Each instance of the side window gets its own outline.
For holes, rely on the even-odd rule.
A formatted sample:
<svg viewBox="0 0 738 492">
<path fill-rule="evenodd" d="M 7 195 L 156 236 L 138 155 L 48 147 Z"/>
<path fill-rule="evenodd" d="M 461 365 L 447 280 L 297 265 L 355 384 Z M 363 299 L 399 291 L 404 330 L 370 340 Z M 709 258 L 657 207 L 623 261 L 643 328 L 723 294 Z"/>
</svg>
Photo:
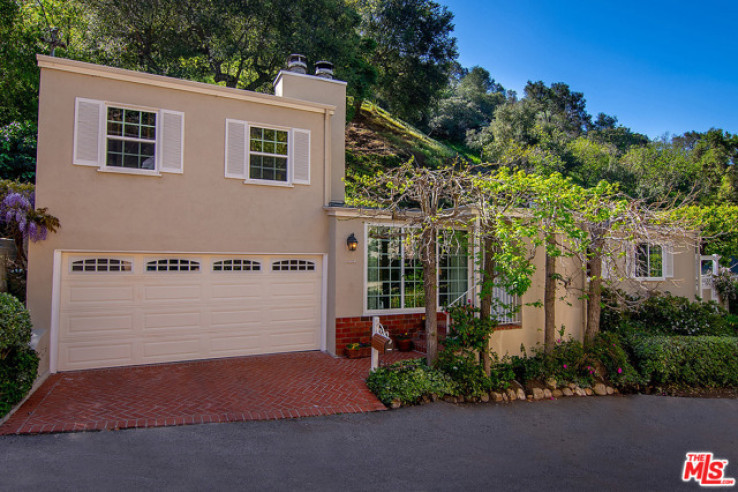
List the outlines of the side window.
<svg viewBox="0 0 738 492">
<path fill-rule="evenodd" d="M 107 141 L 106 166 L 152 170 L 156 170 L 156 142 L 157 114 L 153 112 L 120 108 L 107 106 L 106 137 Z"/>
<path fill-rule="evenodd" d="M 225 177 L 244 180 L 247 184 L 310 185 L 310 130 L 282 128 L 236 120 L 227 119 L 225 135 Z"/>
<path fill-rule="evenodd" d="M 77 98 L 75 113 L 74 144 L 73 164 L 97 167 L 101 170 L 145 174 L 156 174 L 161 172 L 176 173 L 183 173 L 184 113 L 162 109 L 147 109 L 133 107 L 123 104 Z"/>
</svg>

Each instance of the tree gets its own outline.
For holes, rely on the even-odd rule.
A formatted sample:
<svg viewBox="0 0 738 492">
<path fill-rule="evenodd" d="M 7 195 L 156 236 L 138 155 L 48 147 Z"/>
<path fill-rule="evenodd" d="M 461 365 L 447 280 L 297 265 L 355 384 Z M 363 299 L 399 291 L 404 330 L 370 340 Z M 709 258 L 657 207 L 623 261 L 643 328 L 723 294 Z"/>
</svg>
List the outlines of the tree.
<svg viewBox="0 0 738 492">
<path fill-rule="evenodd" d="M 493 117 L 494 109 L 505 101 L 505 89 L 492 79 L 488 71 L 476 65 L 471 70 L 461 69 L 458 79 L 452 78 L 452 83 L 447 91 L 447 95 L 439 100 L 435 113 L 429 123 L 429 135 L 457 143 L 464 143 L 468 131 L 476 131 L 489 124 Z"/>
<path fill-rule="evenodd" d="M 453 62 L 457 56 L 456 40 L 453 36 L 453 15 L 448 9 L 431 0 L 355 0 L 354 4 L 361 15 L 361 32 L 363 37 L 376 41 L 376 48 L 370 56 L 370 63 L 378 69 L 377 97 L 381 103 L 397 116 L 415 125 L 427 125 L 429 118 L 429 103 L 438 97 L 447 84 Z"/>
<path fill-rule="evenodd" d="M 467 205 L 471 202 L 467 191 L 471 189 L 472 176 L 466 171 L 458 171 L 451 167 L 434 170 L 416 166 L 411 161 L 397 168 L 371 176 L 363 176 L 358 179 L 356 204 L 362 207 L 365 213 L 391 217 L 406 223 L 413 232 L 407 241 L 413 244 L 422 264 L 425 311 L 425 328 L 427 343 L 427 357 L 429 364 L 434 364 L 437 358 L 437 305 L 438 237 L 444 231 L 467 226 L 469 218 Z"/>
<path fill-rule="evenodd" d="M 340 77 L 350 79 L 356 75 L 366 80 L 367 75 L 357 28 L 360 20 L 355 10 L 343 0 L 318 0 L 311 2 L 296 2 L 287 0 L 245 1 L 217 0 L 210 2 L 170 0 L 86 0 L 94 12 L 91 24 L 90 49 L 97 45 L 96 56 L 105 63 L 159 74 L 198 79 L 250 90 L 268 91 L 277 72 L 282 68 L 289 53 L 303 53 L 311 60 L 327 59 L 333 61 Z"/>
</svg>

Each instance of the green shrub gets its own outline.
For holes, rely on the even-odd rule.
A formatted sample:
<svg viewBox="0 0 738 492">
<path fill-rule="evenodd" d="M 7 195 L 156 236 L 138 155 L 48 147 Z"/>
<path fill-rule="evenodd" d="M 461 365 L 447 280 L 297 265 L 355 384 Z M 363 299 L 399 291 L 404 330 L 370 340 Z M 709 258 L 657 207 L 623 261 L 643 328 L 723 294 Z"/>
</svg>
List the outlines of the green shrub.
<svg viewBox="0 0 738 492">
<path fill-rule="evenodd" d="M 606 291 L 603 295 L 604 304 L 601 316 L 601 328 L 603 332 L 613 331 L 626 335 L 630 335 L 636 332 L 649 335 L 664 335 L 697 336 L 711 335 L 716 336 L 738 336 L 738 318 L 730 315 L 727 311 L 714 301 L 707 302 L 693 301 L 684 297 L 673 296 L 669 294 L 652 296 L 646 299 L 625 296 L 622 292 Z"/>
<path fill-rule="evenodd" d="M 428 367 L 423 359 L 403 361 L 378 369 L 369 375 L 367 379 L 367 387 L 386 405 L 391 404 L 393 400 L 398 400 L 404 405 L 417 403 L 425 396 L 436 395 L 440 397 L 451 394 L 456 394 L 457 391 L 453 382 L 450 378 L 441 372 Z"/>
<path fill-rule="evenodd" d="M 738 337 L 726 337 L 704 336 L 693 337 L 681 336 L 662 336 L 660 337 L 637 337 L 630 341 L 635 363 L 643 377 L 652 385 L 700 386 L 707 387 L 738 387 Z"/>
<path fill-rule="evenodd" d="M 32 386 L 37 374 L 38 358 L 36 354 L 29 346 L 32 326 L 28 312 L 20 301 L 8 294 L 0 293 L 0 417 L 6 414 L 16 403 L 22 399 Z"/>
<path fill-rule="evenodd" d="M 630 362 L 630 357 L 620 335 L 613 333 L 599 333 L 590 351 L 591 357 L 600 363 L 606 372 L 604 375 L 612 385 L 621 389 L 637 389 L 644 383 L 643 379 Z"/>
<path fill-rule="evenodd" d="M 0 417 L 4 416 L 17 403 L 22 400 L 31 388 L 36 378 L 39 360 L 36 352 L 27 347 L 13 349 L 7 354 L 5 358 L 0 360 Z"/>
<path fill-rule="evenodd" d="M 564 341 L 559 339 L 549 354 L 539 350 L 533 357 L 512 357 L 512 364 L 517 380 L 523 383 L 536 380 L 543 381 L 552 378 L 559 382 L 572 382 L 584 387 L 590 387 L 594 379 L 595 369 L 593 362 L 581 343 L 575 340 Z"/>
<path fill-rule="evenodd" d="M 460 355 L 455 355 L 447 350 L 439 354 L 437 368 L 448 376 L 455 384 L 458 394 L 471 397 L 478 397 L 485 393 L 489 393 L 492 388 L 492 381 L 486 375 L 483 368 L 476 360 L 475 356 L 467 353 Z"/>
<path fill-rule="evenodd" d="M 32 326 L 29 313 L 20 301 L 11 295 L 4 293 L 0 293 L 0 359 L 4 359 L 7 354 L 14 349 L 26 347 L 30 343 Z"/>
<path fill-rule="evenodd" d="M 500 362 L 496 354 L 493 354 L 493 358 L 494 362 L 491 366 L 490 383 L 492 389 L 500 391 L 508 388 L 513 380 L 515 380 L 515 374 L 510 358 L 505 358 Z"/>
</svg>

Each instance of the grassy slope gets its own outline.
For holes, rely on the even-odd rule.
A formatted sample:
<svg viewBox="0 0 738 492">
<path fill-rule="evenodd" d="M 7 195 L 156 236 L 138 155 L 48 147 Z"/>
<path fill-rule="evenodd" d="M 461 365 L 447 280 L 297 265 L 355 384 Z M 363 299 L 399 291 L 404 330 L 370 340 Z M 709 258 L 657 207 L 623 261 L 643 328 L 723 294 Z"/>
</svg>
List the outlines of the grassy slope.
<svg viewBox="0 0 738 492">
<path fill-rule="evenodd" d="M 378 171 L 395 167 L 413 158 L 418 165 L 433 168 L 454 163 L 457 159 L 463 161 L 473 161 L 477 160 L 467 150 L 457 146 L 452 147 L 431 138 L 412 126 L 394 117 L 389 113 L 376 105 L 365 102 L 362 106 L 361 115 L 348 125 L 346 132 L 346 170 L 347 192 L 350 193 L 352 177 L 356 175 L 372 174 Z"/>
</svg>

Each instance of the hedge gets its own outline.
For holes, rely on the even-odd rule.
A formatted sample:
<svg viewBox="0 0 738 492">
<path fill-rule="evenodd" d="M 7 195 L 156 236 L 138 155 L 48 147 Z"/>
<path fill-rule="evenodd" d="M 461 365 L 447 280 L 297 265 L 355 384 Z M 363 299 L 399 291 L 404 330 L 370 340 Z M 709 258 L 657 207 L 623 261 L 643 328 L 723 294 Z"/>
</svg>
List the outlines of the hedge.
<svg viewBox="0 0 738 492">
<path fill-rule="evenodd" d="M 738 387 L 738 337 L 698 336 L 658 336 L 656 337 L 634 337 L 630 343 L 635 363 L 640 373 L 651 385 L 671 385 L 701 387 Z"/>
</svg>

